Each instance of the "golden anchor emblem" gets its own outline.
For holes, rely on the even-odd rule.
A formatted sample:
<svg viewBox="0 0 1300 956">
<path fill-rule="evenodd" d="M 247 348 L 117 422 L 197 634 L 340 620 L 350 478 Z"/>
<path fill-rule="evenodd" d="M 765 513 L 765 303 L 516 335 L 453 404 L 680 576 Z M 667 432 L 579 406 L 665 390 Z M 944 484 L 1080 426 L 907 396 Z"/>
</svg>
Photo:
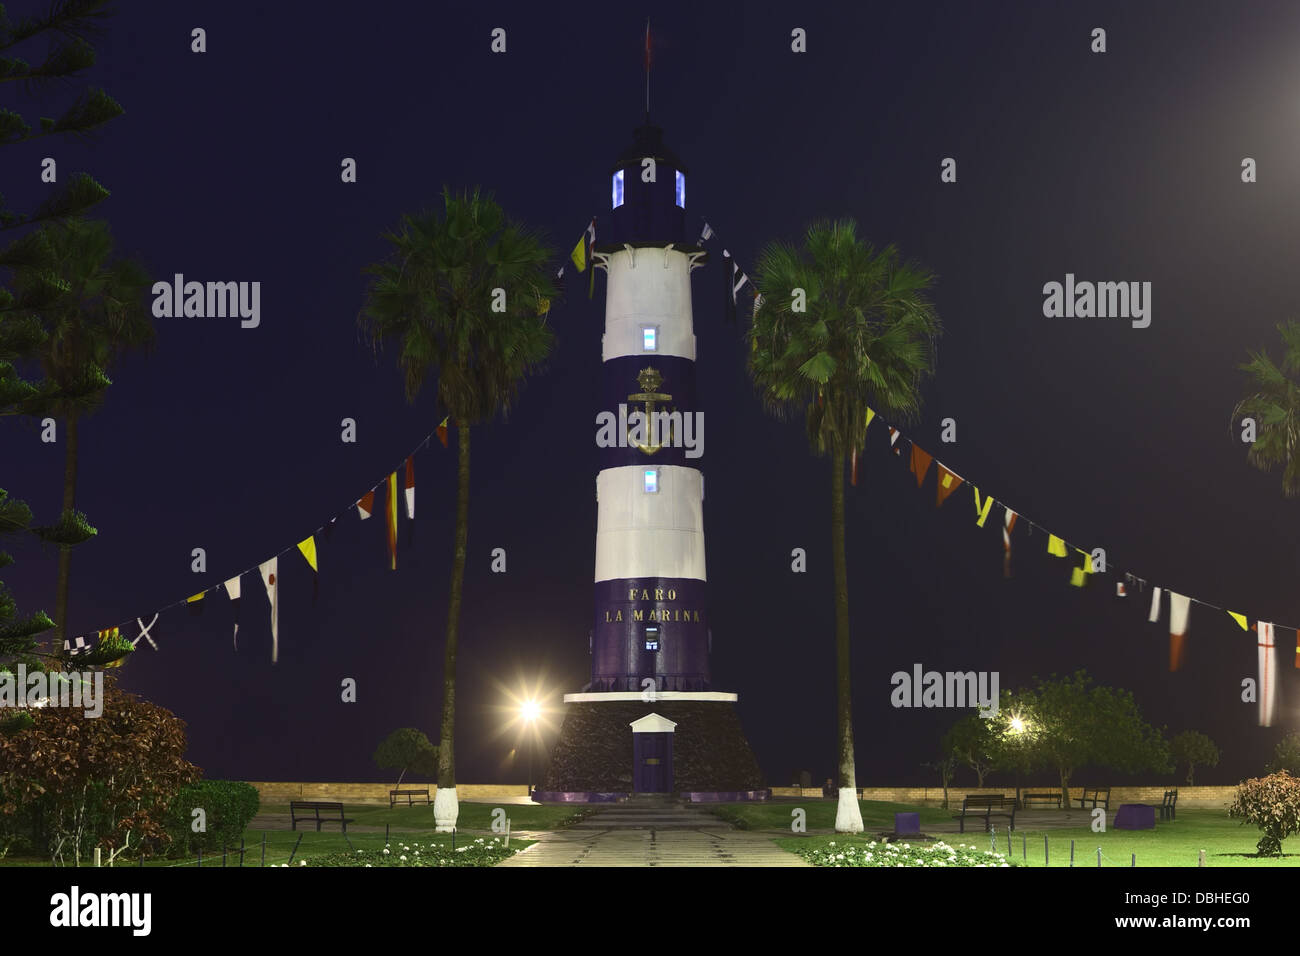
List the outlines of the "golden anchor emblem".
<svg viewBox="0 0 1300 956">
<path fill-rule="evenodd" d="M 674 423 L 670 417 L 668 421 L 668 435 L 665 443 L 655 442 L 655 406 L 672 400 L 672 395 L 658 392 L 663 380 L 662 375 L 654 367 L 647 367 L 638 374 L 637 379 L 642 391 L 627 396 L 629 402 L 643 403 L 645 419 L 645 437 L 651 440 L 650 444 L 643 444 L 632 439 L 635 426 L 629 425 L 627 429 L 629 443 L 647 455 L 654 455 L 666 444 L 671 445 L 674 438 Z"/>
</svg>

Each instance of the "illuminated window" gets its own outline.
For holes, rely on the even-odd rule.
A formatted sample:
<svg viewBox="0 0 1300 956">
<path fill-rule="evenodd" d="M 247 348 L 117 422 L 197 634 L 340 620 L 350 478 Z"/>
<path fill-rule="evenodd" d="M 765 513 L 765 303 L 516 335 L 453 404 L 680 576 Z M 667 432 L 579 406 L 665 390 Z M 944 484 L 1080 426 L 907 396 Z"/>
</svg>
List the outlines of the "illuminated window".
<svg viewBox="0 0 1300 956">
<path fill-rule="evenodd" d="M 685 175 L 681 172 L 677 170 L 675 182 L 675 195 L 676 205 L 684 209 L 685 205 Z M 619 188 L 621 189 L 621 183 Z"/>
<path fill-rule="evenodd" d="M 643 350 L 649 352 L 657 351 L 657 329 L 654 327 L 643 327 Z"/>
<path fill-rule="evenodd" d="M 645 651 L 659 651 L 659 628 L 656 626 L 647 626 L 645 630 Z"/>
<path fill-rule="evenodd" d="M 644 491 L 647 493 L 658 493 L 658 475 L 657 470 L 652 469 L 644 470 Z"/>
<path fill-rule="evenodd" d="M 612 208 L 617 208 L 624 203 L 624 172 L 620 170 L 613 175 L 612 190 Z"/>
</svg>

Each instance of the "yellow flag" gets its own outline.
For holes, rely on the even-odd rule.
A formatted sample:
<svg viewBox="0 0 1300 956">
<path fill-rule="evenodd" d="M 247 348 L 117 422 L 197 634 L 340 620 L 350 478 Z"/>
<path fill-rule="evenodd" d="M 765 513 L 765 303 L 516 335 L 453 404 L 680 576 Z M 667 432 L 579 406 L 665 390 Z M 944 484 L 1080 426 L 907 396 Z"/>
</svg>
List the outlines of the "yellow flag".
<svg viewBox="0 0 1300 956">
<path fill-rule="evenodd" d="M 1236 613 L 1238 612 L 1226 611 L 1240 626 L 1244 630 L 1249 630 L 1247 618 L 1244 614 Z M 1298 653 L 1300 653 L 1300 647 L 1298 647 Z"/>
<path fill-rule="evenodd" d="M 1083 558 L 1083 563 L 1081 570 L 1087 574 L 1092 574 L 1095 570 L 1092 554 L 1081 549 L 1075 549 Z"/>
<path fill-rule="evenodd" d="M 1083 587 L 1086 580 L 1086 574 L 1083 568 L 1079 567 L 1072 568 L 1071 581 L 1071 585 L 1078 587 Z"/>
<path fill-rule="evenodd" d="M 297 547 L 309 564 L 313 571 L 318 571 L 316 546 L 313 535 L 297 544 Z"/>
<path fill-rule="evenodd" d="M 1066 557 L 1067 555 L 1063 539 L 1057 536 L 1049 534 L 1048 553 L 1060 557 Z"/>
<path fill-rule="evenodd" d="M 985 496 L 981 506 L 981 496 L 978 488 L 973 486 L 974 491 L 975 505 L 977 516 L 977 527 L 983 527 L 991 509 L 994 499 L 990 496 Z"/>
<path fill-rule="evenodd" d="M 876 413 L 869 406 L 866 410 L 866 417 L 864 427 L 864 433 L 874 419 Z"/>
<path fill-rule="evenodd" d="M 586 253 L 585 248 L 586 234 L 584 233 L 575 246 L 570 257 L 579 272 L 585 271 L 586 265 Z"/>
<path fill-rule="evenodd" d="M 203 599 L 206 592 L 200 592 L 186 599 L 187 603 L 194 603 Z"/>
</svg>

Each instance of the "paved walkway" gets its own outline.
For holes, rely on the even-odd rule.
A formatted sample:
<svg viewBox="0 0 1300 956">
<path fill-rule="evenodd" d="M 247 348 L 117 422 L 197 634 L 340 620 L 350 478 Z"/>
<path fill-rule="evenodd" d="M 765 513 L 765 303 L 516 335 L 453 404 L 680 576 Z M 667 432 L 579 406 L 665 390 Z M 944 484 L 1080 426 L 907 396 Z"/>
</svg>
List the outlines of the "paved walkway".
<svg viewBox="0 0 1300 956">
<path fill-rule="evenodd" d="M 768 835 L 733 830 L 724 827 L 705 830 L 572 829 L 528 834 L 539 841 L 498 866 L 505 867 L 588 866 L 714 866 L 797 867 L 810 865 L 800 857 L 779 849 Z"/>
</svg>

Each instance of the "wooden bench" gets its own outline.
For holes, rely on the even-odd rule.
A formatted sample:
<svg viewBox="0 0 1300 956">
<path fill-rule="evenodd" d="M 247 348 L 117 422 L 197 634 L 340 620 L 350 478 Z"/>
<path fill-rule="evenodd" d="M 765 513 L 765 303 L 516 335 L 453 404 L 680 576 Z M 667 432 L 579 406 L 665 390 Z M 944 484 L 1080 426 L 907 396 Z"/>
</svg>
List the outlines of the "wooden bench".
<svg viewBox="0 0 1300 956">
<path fill-rule="evenodd" d="M 965 819 L 969 816 L 983 818 L 987 831 L 992 817 L 1008 817 L 1010 827 L 1014 826 L 1016 803 L 1014 798 L 1009 799 L 1003 795 L 967 795 L 963 800 L 961 813 L 953 818 L 960 821 L 959 832 L 964 833 Z"/>
<path fill-rule="evenodd" d="M 1177 789 L 1164 791 L 1160 812 L 1160 819 L 1175 819 L 1176 806 L 1178 795 Z"/>
<path fill-rule="evenodd" d="M 346 834 L 346 825 L 354 820 L 344 817 L 344 805 L 340 802 L 308 801 L 291 801 L 290 805 L 292 825 L 291 829 L 296 830 L 298 822 L 305 820 L 309 822 L 314 820 L 317 832 L 321 831 L 322 824 L 328 822 L 341 824 L 342 832 Z"/>
<path fill-rule="evenodd" d="M 1090 803 L 1094 809 L 1100 804 L 1109 811 L 1110 787 L 1106 788 L 1084 788 L 1081 796 L 1077 798 L 1080 808 L 1084 808 L 1085 803 Z"/>
<path fill-rule="evenodd" d="M 1023 809 L 1028 809 L 1031 802 L 1039 802 L 1054 803 L 1057 809 L 1061 809 L 1062 805 L 1062 796 L 1059 790 L 1054 792 L 1045 792 L 1023 793 L 1021 797 L 1021 804 Z"/>
<path fill-rule="evenodd" d="M 413 797 L 422 794 L 426 801 L 427 806 L 430 802 L 430 789 L 398 789 L 390 791 L 390 810 L 394 807 L 397 800 L 400 796 L 406 796 L 408 800 L 408 806 L 413 806 Z"/>
</svg>

